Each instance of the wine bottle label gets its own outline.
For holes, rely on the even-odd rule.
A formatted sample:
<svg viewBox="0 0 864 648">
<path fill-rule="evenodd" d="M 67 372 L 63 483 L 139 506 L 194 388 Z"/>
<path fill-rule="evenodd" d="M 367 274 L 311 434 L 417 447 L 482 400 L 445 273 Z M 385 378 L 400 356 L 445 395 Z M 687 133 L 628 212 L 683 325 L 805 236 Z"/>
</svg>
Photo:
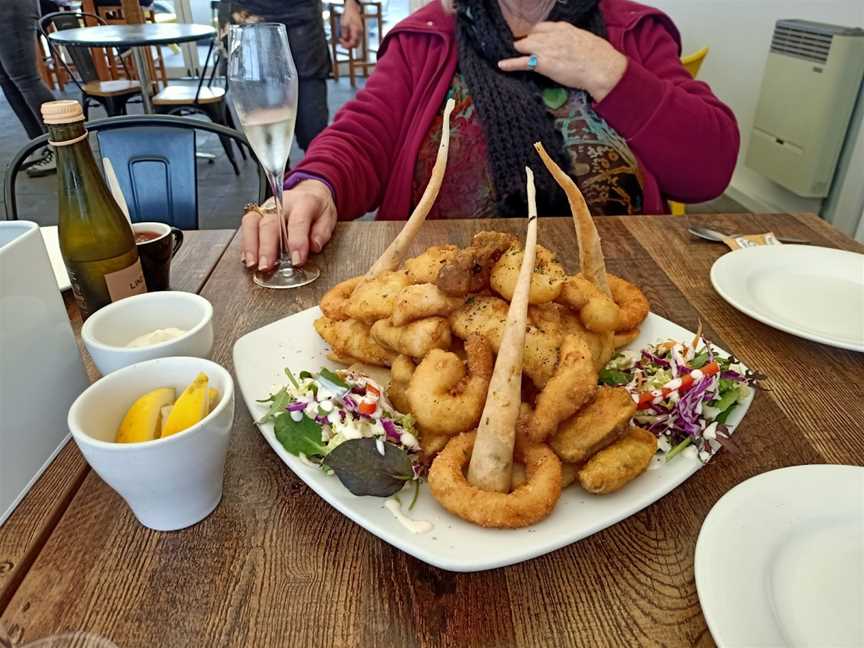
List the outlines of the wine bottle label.
<svg viewBox="0 0 864 648">
<path fill-rule="evenodd" d="M 107 274 L 104 277 L 112 303 L 113 302 L 134 295 L 146 293 L 147 290 L 139 258 L 133 264 L 124 269 Z"/>
</svg>

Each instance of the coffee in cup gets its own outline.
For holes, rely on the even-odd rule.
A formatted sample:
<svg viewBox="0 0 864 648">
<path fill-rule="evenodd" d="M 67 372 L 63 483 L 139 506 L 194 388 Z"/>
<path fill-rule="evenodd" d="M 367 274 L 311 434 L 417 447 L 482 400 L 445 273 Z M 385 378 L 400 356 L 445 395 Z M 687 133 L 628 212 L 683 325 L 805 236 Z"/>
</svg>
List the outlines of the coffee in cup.
<svg viewBox="0 0 864 648">
<path fill-rule="evenodd" d="M 141 222 L 132 224 L 133 230 L 147 288 L 149 292 L 169 290 L 171 260 L 180 248 L 183 242 L 183 234 L 181 230 L 162 223 L 154 222 Z"/>
</svg>

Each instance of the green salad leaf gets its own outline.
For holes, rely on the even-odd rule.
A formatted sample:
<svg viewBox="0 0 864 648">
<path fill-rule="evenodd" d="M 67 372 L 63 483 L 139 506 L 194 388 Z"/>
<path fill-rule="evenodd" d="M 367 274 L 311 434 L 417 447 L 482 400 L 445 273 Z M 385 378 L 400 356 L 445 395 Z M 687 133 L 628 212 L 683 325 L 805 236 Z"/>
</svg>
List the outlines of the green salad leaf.
<svg viewBox="0 0 864 648">
<path fill-rule="evenodd" d="M 266 399 L 255 401 L 264 404 L 268 404 L 268 410 L 261 418 L 258 422 L 264 424 L 274 422 L 279 414 L 285 411 L 285 408 L 293 401 L 293 397 L 289 394 L 287 388 L 283 388 L 271 395 Z"/>
<path fill-rule="evenodd" d="M 601 370 L 598 377 L 598 382 L 603 385 L 618 386 L 627 385 L 630 381 L 630 377 L 626 372 L 615 369 L 606 368 Z"/>
<path fill-rule="evenodd" d="M 276 437 L 287 452 L 296 455 L 302 453 L 309 458 L 316 457 L 323 457 L 326 453 L 326 445 L 322 442 L 321 426 L 316 422 L 304 414 L 300 421 L 294 421 L 288 413 L 276 417 L 275 428 Z"/>
</svg>

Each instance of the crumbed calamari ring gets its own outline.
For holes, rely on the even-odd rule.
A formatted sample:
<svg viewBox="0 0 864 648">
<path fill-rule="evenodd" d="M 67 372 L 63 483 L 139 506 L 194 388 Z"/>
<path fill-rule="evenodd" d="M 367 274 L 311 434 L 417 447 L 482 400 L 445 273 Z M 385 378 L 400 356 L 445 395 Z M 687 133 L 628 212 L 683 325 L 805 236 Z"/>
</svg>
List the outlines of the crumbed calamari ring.
<svg viewBox="0 0 864 648">
<path fill-rule="evenodd" d="M 607 494 L 619 490 L 646 470 L 656 452 L 657 440 L 654 434 L 638 427 L 632 427 L 624 437 L 593 455 L 578 472 L 579 483 L 586 491 L 596 494 Z"/>
<path fill-rule="evenodd" d="M 420 319 L 436 316 L 446 316 L 464 304 L 465 297 L 455 297 L 448 295 L 433 283 L 420 283 L 405 287 L 399 293 L 394 304 L 391 320 L 394 325 L 401 326 Z"/>
<path fill-rule="evenodd" d="M 433 495 L 445 509 L 472 523 L 491 528 L 519 528 L 532 525 L 546 518 L 553 510 L 561 494 L 562 482 L 561 462 L 549 448 L 542 444 L 516 448 L 515 458 L 526 466 L 527 482 L 508 493 L 486 491 L 470 485 L 464 474 L 474 446 L 475 432 L 470 432 L 452 438 L 433 462 L 429 472 L 428 483 Z"/>
<path fill-rule="evenodd" d="M 431 349 L 449 349 L 451 341 L 450 327 L 447 319 L 442 317 L 429 317 L 401 326 L 394 326 L 389 319 L 379 320 L 373 324 L 370 331 L 373 338 L 381 345 L 398 353 L 420 359 L 426 356 Z"/>
<path fill-rule="evenodd" d="M 489 344 L 483 336 L 475 335 L 466 339 L 467 364 L 455 354 L 434 348 L 425 356 L 412 375 L 407 391 L 411 412 L 422 429 L 432 433 L 454 435 L 471 429 L 476 426 L 483 410 L 493 366 L 492 350 Z"/>
<path fill-rule="evenodd" d="M 325 293 L 320 302 L 320 308 L 324 315 L 333 320 L 342 320 L 351 319 L 346 310 L 347 304 L 354 290 L 364 277 L 358 276 L 342 281 Z"/>
<path fill-rule="evenodd" d="M 618 325 L 615 330 L 619 332 L 629 331 L 637 328 L 647 316 L 650 310 L 650 305 L 644 293 L 635 285 L 619 277 L 611 274 L 607 276 L 609 285 L 614 301 L 618 304 L 620 311 Z"/>
<path fill-rule="evenodd" d="M 554 301 L 559 295 L 566 276 L 564 269 L 551 251 L 538 244 L 536 250 L 536 258 L 529 291 L 529 304 L 540 304 Z M 512 247 L 504 253 L 494 266 L 490 278 L 490 285 L 499 294 L 511 302 L 521 267 L 524 254 L 520 247 Z"/>
</svg>

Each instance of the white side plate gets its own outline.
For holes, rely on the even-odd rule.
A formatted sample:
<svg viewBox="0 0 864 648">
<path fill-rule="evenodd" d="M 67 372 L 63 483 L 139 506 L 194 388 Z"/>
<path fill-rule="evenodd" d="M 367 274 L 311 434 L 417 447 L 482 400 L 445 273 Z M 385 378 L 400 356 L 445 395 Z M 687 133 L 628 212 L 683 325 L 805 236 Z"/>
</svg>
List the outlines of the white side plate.
<svg viewBox="0 0 864 648">
<path fill-rule="evenodd" d="M 713 265 L 710 273 L 712 284 L 721 297 L 738 310 L 763 323 L 785 332 L 810 340 L 849 350 L 864 352 L 864 255 L 828 248 L 798 245 L 781 245 L 745 248 L 723 255 Z"/>
<path fill-rule="evenodd" d="M 40 228 L 48 254 L 52 269 L 56 278 L 58 286 L 61 291 L 70 290 L 71 284 L 60 249 L 57 226 L 46 226 Z"/>
<path fill-rule="evenodd" d="M 702 525 L 695 552 L 695 578 L 700 602 L 711 633 L 719 648 L 745 646 L 831 646 L 835 648 L 864 645 L 864 485 L 864 468 L 832 465 L 804 465 L 776 470 L 756 476 L 734 487 L 717 502 Z"/>
<path fill-rule="evenodd" d="M 662 497 L 702 467 L 697 458 L 681 455 L 668 464 L 646 473 L 616 494 L 595 497 L 574 486 L 566 489 L 552 515 L 541 523 L 525 529 L 511 530 L 493 530 L 480 528 L 446 512 L 423 486 L 411 517 L 432 522 L 435 526 L 429 534 L 413 535 L 403 528 L 384 507 L 382 498 L 353 496 L 333 477 L 329 477 L 285 451 L 275 437 L 272 425 L 259 425 L 261 432 L 281 459 L 313 490 L 336 509 L 383 540 L 429 564 L 453 571 L 474 572 L 513 564 L 545 554 L 595 533 L 639 511 Z M 240 389 L 250 413 L 257 419 L 266 411 L 256 400 L 262 399 L 287 381 L 283 370 L 288 366 L 295 374 L 303 370 L 317 371 L 323 366 L 339 368 L 326 358 L 329 348 L 313 329 L 313 323 L 321 314 L 317 307 L 288 317 L 248 334 L 237 341 L 232 352 Z M 692 340 L 694 333 L 650 313 L 641 329 L 641 336 L 629 347 L 635 349 L 663 339 Z M 737 407 L 727 423 L 733 428 L 742 420 L 752 400 L 752 396 Z M 403 491 L 402 501 L 410 500 L 410 493 Z"/>
</svg>

